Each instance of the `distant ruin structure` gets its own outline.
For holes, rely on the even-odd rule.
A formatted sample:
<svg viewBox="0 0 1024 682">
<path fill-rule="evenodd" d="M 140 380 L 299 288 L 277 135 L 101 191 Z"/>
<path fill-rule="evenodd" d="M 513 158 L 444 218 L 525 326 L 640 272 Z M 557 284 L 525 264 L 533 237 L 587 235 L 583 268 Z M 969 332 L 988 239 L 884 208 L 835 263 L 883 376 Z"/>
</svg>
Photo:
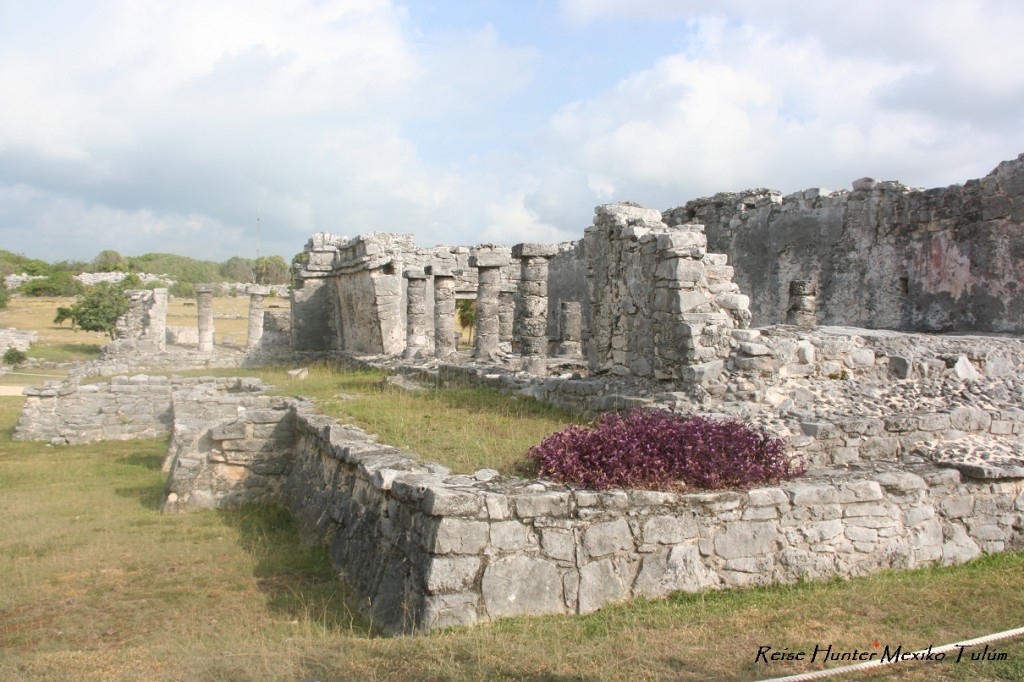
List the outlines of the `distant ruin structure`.
<svg viewBox="0 0 1024 682">
<path fill-rule="evenodd" d="M 817 282 L 818 324 L 933 332 L 970 331 L 1024 334 L 1024 154 L 1002 163 L 984 178 L 968 180 L 965 184 L 926 190 L 909 188 L 897 182 L 863 178 L 852 183 L 852 191 L 811 189 L 784 196 L 776 190 L 758 189 L 697 199 L 663 213 L 666 224 L 703 223 L 710 250 L 728 254 L 741 289 L 752 294 L 751 310 L 755 326 L 777 323 L 786 318 L 789 281 L 806 280 Z"/>
</svg>

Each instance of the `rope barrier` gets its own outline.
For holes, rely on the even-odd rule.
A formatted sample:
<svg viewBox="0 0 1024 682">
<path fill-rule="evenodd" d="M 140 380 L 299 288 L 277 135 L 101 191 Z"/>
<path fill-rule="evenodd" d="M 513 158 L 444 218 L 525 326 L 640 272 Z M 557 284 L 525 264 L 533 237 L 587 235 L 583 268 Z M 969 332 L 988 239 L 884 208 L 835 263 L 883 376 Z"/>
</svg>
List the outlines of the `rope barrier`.
<svg viewBox="0 0 1024 682">
<path fill-rule="evenodd" d="M 761 680 L 761 682 L 802 682 L 826 678 L 835 675 L 851 672 L 862 671 L 915 659 L 919 656 L 939 654 L 957 649 L 961 649 L 1019 636 L 1024 634 L 1024 626 L 974 639 L 908 653 L 900 659 L 879 659 L 851 665 L 817 671 Z"/>
</svg>

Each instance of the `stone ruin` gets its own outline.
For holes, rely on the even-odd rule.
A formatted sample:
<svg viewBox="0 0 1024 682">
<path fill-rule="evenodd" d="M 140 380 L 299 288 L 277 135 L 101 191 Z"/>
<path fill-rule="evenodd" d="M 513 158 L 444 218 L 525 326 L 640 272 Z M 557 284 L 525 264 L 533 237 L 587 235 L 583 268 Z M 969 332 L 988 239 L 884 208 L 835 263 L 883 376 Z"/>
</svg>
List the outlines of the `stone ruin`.
<svg viewBox="0 0 1024 682">
<path fill-rule="evenodd" d="M 1024 293 L 1021 261 L 1024 154 L 977 182 L 924 192 L 864 179 L 848 193 L 810 190 L 783 198 L 767 189 L 700 200 L 663 213 L 629 203 L 600 206 L 581 240 L 568 244 L 419 248 L 409 235 L 375 233 L 349 238 L 322 233 L 312 236 L 296 273 L 288 322 L 261 311 L 263 292 L 252 290 L 248 346 L 229 359 L 237 363 L 322 358 L 388 367 L 422 381 L 482 384 L 585 412 L 651 406 L 739 418 L 781 435 L 811 469 L 805 479 L 743 492 L 585 491 L 541 481 L 523 481 L 486 470 L 460 476 L 382 444 L 358 429 L 315 414 L 308 402 L 262 397 L 252 384 L 200 386 L 144 375 L 111 379 L 108 384 L 31 388 L 15 437 L 70 442 L 79 437 L 130 437 L 154 428 L 170 434 L 166 512 L 274 501 L 289 507 L 307 538 L 330 543 L 332 559 L 385 631 L 408 632 L 528 613 L 585 613 L 634 596 L 871 573 L 879 569 L 958 563 L 979 555 L 1024 546 Z M 140 296 L 124 323 L 131 354 L 157 353 L 152 338 L 158 304 Z M 217 352 L 200 287 L 197 346 L 176 360 L 208 366 Z M 454 335 L 455 300 L 476 300 L 474 348 L 460 351 Z M 142 403 L 153 405 L 154 418 L 133 426 L 132 416 Z"/>
</svg>

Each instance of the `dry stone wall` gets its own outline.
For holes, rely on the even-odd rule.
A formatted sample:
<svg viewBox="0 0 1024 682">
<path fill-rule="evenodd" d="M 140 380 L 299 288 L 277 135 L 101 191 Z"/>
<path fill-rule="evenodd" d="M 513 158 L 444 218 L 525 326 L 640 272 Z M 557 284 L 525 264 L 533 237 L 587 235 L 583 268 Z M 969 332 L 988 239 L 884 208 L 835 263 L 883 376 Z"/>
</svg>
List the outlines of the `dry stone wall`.
<svg viewBox="0 0 1024 682">
<path fill-rule="evenodd" d="M 222 392 L 253 391 L 262 389 L 262 385 L 252 380 L 172 377 L 136 375 L 114 377 L 107 381 L 79 385 L 75 381 L 49 382 L 44 386 L 28 388 L 23 391 L 26 399 L 12 438 L 19 441 L 43 440 L 55 445 L 92 443 L 103 440 L 125 440 L 163 436 L 170 433 L 173 422 L 172 395 L 184 391 L 196 400 Z"/>
<path fill-rule="evenodd" d="M 0 328 L 0 356 L 9 349 L 13 348 L 22 352 L 27 352 L 30 348 L 38 339 L 38 333 L 34 331 L 19 330 L 14 328 Z"/>
<path fill-rule="evenodd" d="M 891 181 L 879 182 L 866 177 L 853 183 L 852 191 L 807 190 L 782 197 L 776 190 L 758 189 L 694 200 L 664 213 L 669 225 L 697 222 L 705 224 L 710 248 L 728 254 L 737 270 L 737 283 L 752 296 L 754 324 L 761 326 L 782 322 L 786 316 L 790 280 L 815 280 L 818 290 L 818 324 L 920 331 L 1024 332 L 1024 270 L 1024 160 L 1024 155 L 1002 163 L 986 177 L 945 188 L 918 190 Z"/>
<path fill-rule="evenodd" d="M 453 475 L 438 465 L 421 463 L 357 430 L 291 404 L 289 411 L 265 411 L 210 428 L 212 453 L 269 452 L 253 435 L 260 424 L 281 445 L 292 432 L 295 445 L 290 465 L 278 458 L 273 468 L 279 482 L 261 482 L 260 490 L 280 489 L 283 503 L 291 510 L 307 538 L 329 543 L 334 564 L 356 589 L 373 621 L 391 633 L 405 633 L 519 615 L 589 613 L 611 603 L 639 596 L 660 597 L 681 589 L 691 591 L 866 574 L 884 569 L 964 562 L 981 554 L 1020 547 L 1024 541 L 1024 486 L 1020 480 L 975 481 L 954 470 L 923 463 L 910 469 L 882 463 L 854 468 L 820 470 L 807 479 L 745 492 L 680 493 L 574 490 L 549 483 L 506 478 L 486 469 L 471 475 Z M 217 485 L 191 493 L 211 493 L 229 505 L 237 498 Z M 267 423 L 277 414 L 279 426 Z"/>
<path fill-rule="evenodd" d="M 585 234 L 591 319 L 590 371 L 647 379 L 701 381 L 720 372 L 731 350 L 731 330 L 747 326 L 749 300 L 732 281 L 733 272 L 724 255 L 708 253 L 702 225 L 686 225 L 670 228 L 662 221 L 660 212 L 630 204 L 598 206 L 594 223 Z"/>
</svg>

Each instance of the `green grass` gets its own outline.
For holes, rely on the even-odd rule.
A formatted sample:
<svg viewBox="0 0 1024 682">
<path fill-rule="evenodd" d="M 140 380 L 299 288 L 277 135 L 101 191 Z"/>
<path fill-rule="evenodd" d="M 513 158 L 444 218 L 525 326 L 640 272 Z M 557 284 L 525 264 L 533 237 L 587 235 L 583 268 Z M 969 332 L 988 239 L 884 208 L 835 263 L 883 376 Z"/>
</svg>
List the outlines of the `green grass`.
<svg viewBox="0 0 1024 682">
<path fill-rule="evenodd" d="M 222 375 L 252 374 L 273 385 L 272 394 L 313 398 L 320 412 L 357 425 L 380 436 L 382 442 L 401 446 L 429 461 L 441 463 L 458 473 L 471 473 L 482 468 L 493 468 L 505 473 L 513 473 L 530 448 L 548 435 L 580 421 L 581 417 L 527 398 L 505 395 L 493 390 L 474 388 L 431 389 L 422 393 L 409 393 L 379 385 L 385 373 L 377 371 L 349 372 L 323 365 L 309 366 L 309 377 L 297 381 L 287 375 L 287 368 L 252 369 L 219 371 Z"/>
<path fill-rule="evenodd" d="M 28 357 L 51 362 L 72 362 L 89 361 L 97 359 L 100 353 L 100 346 L 87 343 L 56 343 L 43 345 L 38 344 L 31 347 L 28 353 Z"/>
<path fill-rule="evenodd" d="M 675 680 L 750 680 L 795 673 L 813 667 L 794 663 L 756 664 L 758 646 L 810 650 L 816 645 L 864 649 L 876 642 L 912 649 L 944 644 L 1022 625 L 1024 553 L 989 556 L 966 566 L 890 573 L 855 580 L 675 596 L 608 607 L 588 616 L 521 618 L 407 638 L 382 638 L 358 615 L 354 596 L 335 576 L 325 549 L 303 547 L 287 514 L 272 508 L 165 516 L 156 511 L 165 478 L 159 467 L 166 444 L 157 440 L 58 448 L 9 441 L 23 398 L 0 398 L 0 637 L 0 679 L 35 680 Z M 864 680 L 1024 680 L 1024 639 L 993 644 L 1007 661 L 903 664 Z"/>
</svg>

